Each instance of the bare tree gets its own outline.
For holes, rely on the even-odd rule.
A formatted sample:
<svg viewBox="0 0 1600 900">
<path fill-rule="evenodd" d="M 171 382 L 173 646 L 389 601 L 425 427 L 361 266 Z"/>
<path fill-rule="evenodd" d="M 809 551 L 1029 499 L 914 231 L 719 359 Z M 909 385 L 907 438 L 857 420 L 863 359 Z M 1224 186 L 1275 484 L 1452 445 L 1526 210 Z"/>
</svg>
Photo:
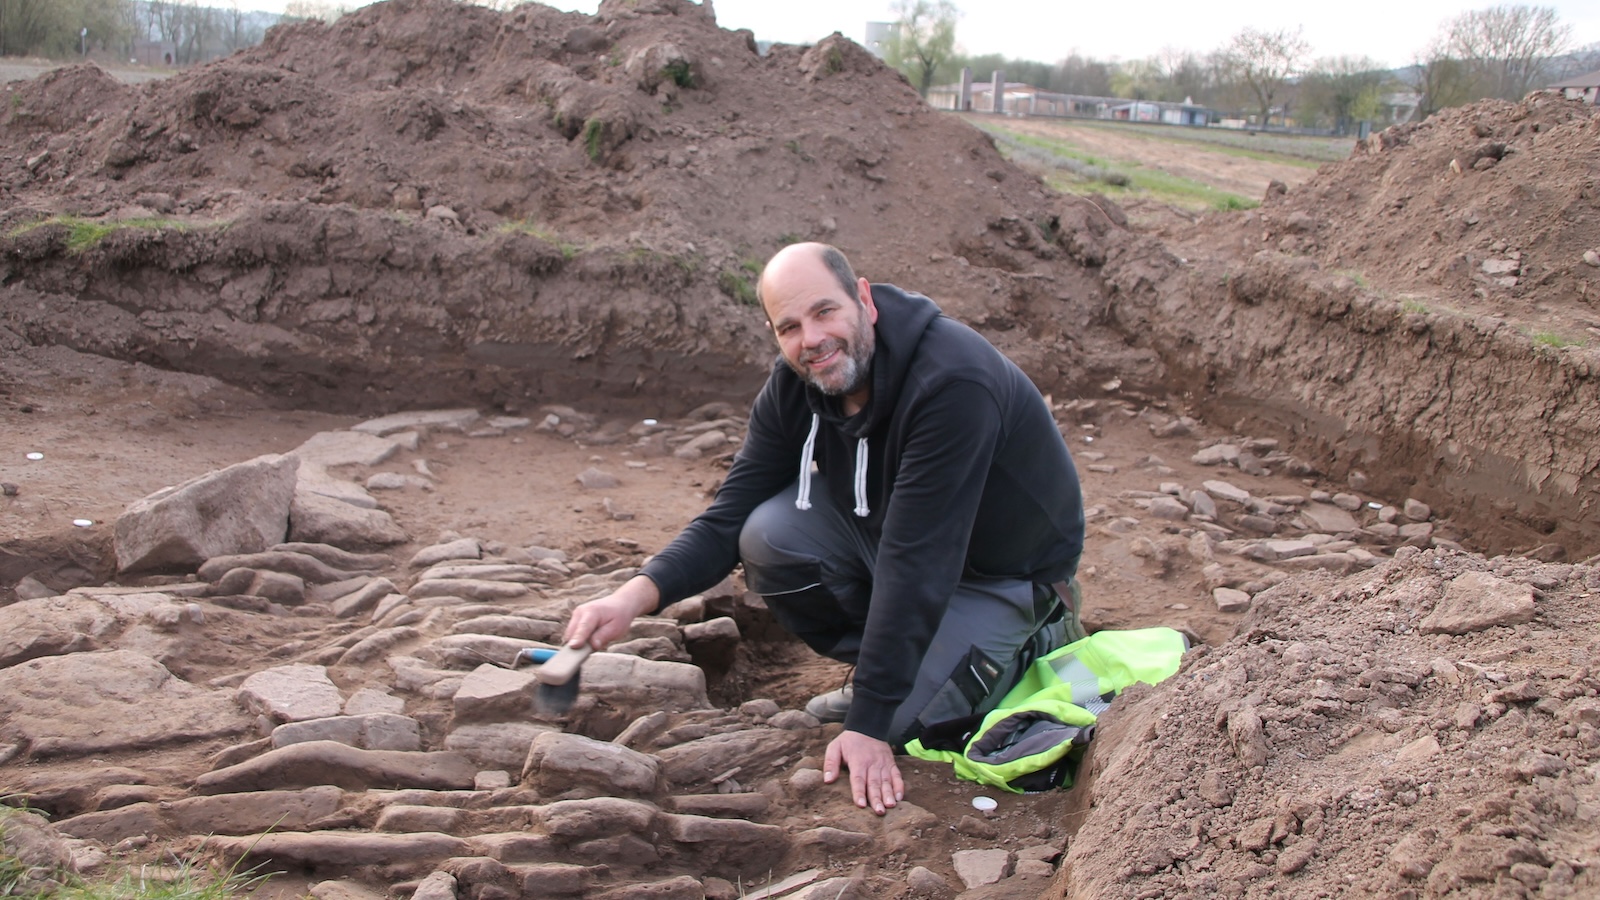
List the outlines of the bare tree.
<svg viewBox="0 0 1600 900">
<path fill-rule="evenodd" d="M 1300 81 L 1300 108 L 1306 113 L 1326 121 L 1340 134 L 1346 134 L 1356 121 L 1376 119 L 1383 92 L 1388 86 L 1391 77 L 1384 68 L 1368 57 L 1343 56 L 1318 60 Z"/>
<path fill-rule="evenodd" d="M 1074 53 L 1058 62 L 1052 82 L 1056 90 L 1066 93 L 1093 96 L 1111 96 L 1112 68 L 1104 62 Z"/>
<path fill-rule="evenodd" d="M 1478 95 L 1518 101 L 1531 90 L 1546 86 L 1555 59 L 1565 51 L 1571 39 L 1572 26 L 1560 24 L 1554 8 L 1503 5 L 1462 13 L 1445 26 L 1443 45 L 1447 56 L 1465 63 L 1473 78 Z"/>
<path fill-rule="evenodd" d="M 1475 78 L 1467 62 L 1451 56 L 1443 39 L 1434 39 L 1415 62 L 1411 86 L 1418 95 L 1417 118 L 1426 118 L 1444 108 L 1461 105 L 1482 96 L 1473 92 Z"/>
<path fill-rule="evenodd" d="M 1309 47 L 1300 30 L 1262 31 L 1249 26 L 1232 38 L 1221 52 L 1226 73 L 1247 89 L 1260 111 L 1260 124 L 1264 126 L 1268 123 L 1274 103 L 1282 100 L 1285 87 L 1300 70 Z"/>
<path fill-rule="evenodd" d="M 885 61 L 919 86 L 919 92 L 925 96 L 941 63 L 954 53 L 955 25 L 959 12 L 951 0 L 897 0 L 890 8 L 896 16 L 896 26 L 886 44 Z"/>
</svg>

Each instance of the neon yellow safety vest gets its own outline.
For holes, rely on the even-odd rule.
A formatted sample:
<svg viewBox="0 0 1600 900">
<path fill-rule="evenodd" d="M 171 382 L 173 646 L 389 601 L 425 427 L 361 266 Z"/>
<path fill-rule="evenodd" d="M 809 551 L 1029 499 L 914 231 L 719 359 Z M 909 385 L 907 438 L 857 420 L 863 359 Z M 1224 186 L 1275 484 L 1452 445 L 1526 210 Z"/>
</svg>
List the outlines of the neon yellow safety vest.
<svg viewBox="0 0 1600 900">
<path fill-rule="evenodd" d="M 906 752 L 920 759 L 951 762 L 958 777 L 1018 793 L 1071 785 L 1071 772 L 1093 734 L 1094 723 L 1116 694 L 1135 682 L 1155 684 L 1175 673 L 1189 644 L 1182 634 L 1168 627 L 1125 631 L 1099 631 L 1036 660 L 1016 686 L 988 714 L 933 728 L 906 745 Z"/>
</svg>

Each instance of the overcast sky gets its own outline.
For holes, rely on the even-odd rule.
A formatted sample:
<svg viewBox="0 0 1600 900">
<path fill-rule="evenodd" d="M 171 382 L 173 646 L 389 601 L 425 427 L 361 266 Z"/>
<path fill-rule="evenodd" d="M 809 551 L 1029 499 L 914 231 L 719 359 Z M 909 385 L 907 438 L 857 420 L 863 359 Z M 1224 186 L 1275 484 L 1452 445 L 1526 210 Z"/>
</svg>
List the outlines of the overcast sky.
<svg viewBox="0 0 1600 900">
<path fill-rule="evenodd" d="M 1283 0 L 1227 0 L 1208 4 L 1191 0 L 1145 0 L 1141 2 L 1083 2 L 1079 0 L 956 0 L 963 13 L 957 25 L 957 44 L 969 54 L 1000 53 L 1008 57 L 1053 62 L 1076 51 L 1099 59 L 1151 57 L 1167 47 L 1207 52 L 1247 25 L 1268 29 L 1301 27 L 1314 56 L 1366 55 L 1391 68 L 1408 64 L 1445 21 L 1465 11 L 1494 5 L 1453 0 L 1339 0 L 1335 2 L 1294 3 Z M 728 29 L 749 28 L 759 40 L 809 44 L 835 31 L 863 42 L 867 20 L 890 20 L 889 0 L 713 0 L 719 25 Z M 1572 25 L 1574 47 L 1600 42 L 1600 0 L 1557 0 L 1533 4 L 1554 6 L 1562 22 Z M 548 6 L 593 13 L 599 0 L 552 0 Z M 262 6 L 281 8 L 281 0 L 263 0 Z"/>
</svg>

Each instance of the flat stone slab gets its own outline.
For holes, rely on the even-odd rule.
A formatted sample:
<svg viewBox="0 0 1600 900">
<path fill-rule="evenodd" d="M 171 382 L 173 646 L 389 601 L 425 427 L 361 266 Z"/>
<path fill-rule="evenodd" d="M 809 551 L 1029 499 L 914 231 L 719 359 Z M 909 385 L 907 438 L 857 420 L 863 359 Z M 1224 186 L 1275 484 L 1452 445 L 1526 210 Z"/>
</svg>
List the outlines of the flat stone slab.
<svg viewBox="0 0 1600 900">
<path fill-rule="evenodd" d="M 238 688 L 238 701 L 253 713 L 267 717 L 278 723 L 325 718 L 340 715 L 344 701 L 342 694 L 328 677 L 325 666 L 294 664 L 267 669 L 249 676 Z"/>
<path fill-rule="evenodd" d="M 417 551 L 408 564 L 411 568 L 429 567 L 447 561 L 478 559 L 482 556 L 481 543 L 475 538 L 461 538 L 456 540 L 423 548 Z"/>
<path fill-rule="evenodd" d="M 523 783 L 537 790 L 541 796 L 558 797 L 581 796 L 603 796 L 623 794 L 645 795 L 654 792 L 661 763 L 656 758 L 613 743 L 599 741 L 579 735 L 550 732 L 537 736 L 529 748 L 523 773 Z"/>
<path fill-rule="evenodd" d="M 969 890 L 985 885 L 997 883 L 1011 873 L 1012 859 L 1009 851 L 1002 849 L 988 849 L 984 850 L 963 850 L 952 853 L 952 864 L 957 874 Z"/>
<path fill-rule="evenodd" d="M 247 865 L 262 863 L 297 866 L 345 868 L 368 865 L 409 864 L 428 867 L 447 858 L 471 855 L 467 841 L 446 834 L 430 833 L 387 833 L 324 831 L 299 833 L 270 833 L 257 836 L 216 838 L 209 845 L 231 860 L 244 856 Z"/>
<path fill-rule="evenodd" d="M 348 465 L 377 466 L 390 459 L 401 447 L 399 442 L 381 437 L 371 433 L 356 431 L 330 431 L 315 434 L 289 453 L 310 465 L 321 467 Z"/>
<path fill-rule="evenodd" d="M 480 413 L 475 409 L 447 409 L 439 410 L 401 412 L 365 421 L 351 427 L 352 431 L 373 435 L 381 436 L 401 431 L 423 428 L 440 430 L 463 431 L 480 421 Z"/>
<path fill-rule="evenodd" d="M 478 768 L 461 754 L 450 752 L 410 752 L 364 750 L 331 741 L 312 741 L 276 749 L 239 764 L 203 774 L 195 780 L 196 793 L 211 794 L 313 786 L 327 783 L 349 790 L 412 788 L 435 790 L 470 790 Z"/>
<path fill-rule="evenodd" d="M 1359 530 L 1360 524 L 1350 512 L 1327 503 L 1311 502 L 1300 509 L 1300 514 L 1316 531 L 1332 534 L 1341 534 Z"/>
</svg>

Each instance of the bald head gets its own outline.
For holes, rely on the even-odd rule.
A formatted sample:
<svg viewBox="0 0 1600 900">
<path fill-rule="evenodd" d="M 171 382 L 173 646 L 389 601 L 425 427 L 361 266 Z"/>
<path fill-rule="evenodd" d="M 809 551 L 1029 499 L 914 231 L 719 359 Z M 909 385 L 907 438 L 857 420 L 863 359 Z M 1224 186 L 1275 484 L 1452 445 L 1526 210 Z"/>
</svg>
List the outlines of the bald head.
<svg viewBox="0 0 1600 900">
<path fill-rule="evenodd" d="M 845 413 L 853 415 L 869 399 L 871 362 L 875 345 L 874 325 L 878 317 L 868 281 L 856 277 L 841 252 L 820 242 L 789 245 L 771 258 L 758 281 L 758 295 L 784 358 L 795 373 L 824 394 L 841 397 Z"/>
<path fill-rule="evenodd" d="M 791 244 L 777 252 L 767 263 L 757 284 L 757 298 L 765 309 L 768 293 L 773 290 L 781 292 L 794 283 L 796 278 L 807 279 L 816 277 L 819 271 L 827 271 L 846 294 L 855 295 L 858 278 L 843 253 L 831 245 L 813 242 Z"/>
</svg>

